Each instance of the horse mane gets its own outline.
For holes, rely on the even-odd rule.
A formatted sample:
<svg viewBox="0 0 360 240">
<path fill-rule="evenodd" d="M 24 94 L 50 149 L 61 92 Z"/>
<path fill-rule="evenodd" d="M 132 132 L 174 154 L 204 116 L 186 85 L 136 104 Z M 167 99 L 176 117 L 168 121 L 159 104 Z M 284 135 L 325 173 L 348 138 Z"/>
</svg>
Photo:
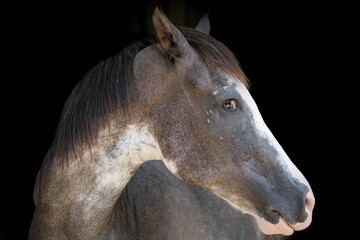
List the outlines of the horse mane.
<svg viewBox="0 0 360 240">
<path fill-rule="evenodd" d="M 118 54 L 101 62 L 87 73 L 84 77 L 75 87 L 68 98 L 64 106 L 53 142 L 44 160 L 42 172 L 47 172 L 45 169 L 55 162 L 61 167 L 69 161 L 72 157 L 81 158 L 82 154 L 85 149 L 91 149 L 100 131 L 110 126 L 111 122 L 115 120 L 115 124 L 124 121 L 126 118 L 132 91 L 131 90 L 134 78 L 133 65 L 135 57 L 139 51 L 148 46 L 156 43 L 155 35 L 153 35 L 142 41 L 137 42 L 126 48 Z M 190 44 L 198 53 L 205 63 L 218 67 L 225 73 L 234 76 L 248 87 L 248 82 L 234 54 L 223 44 L 210 36 L 189 28 L 179 27 L 179 29 L 183 34 Z"/>
</svg>

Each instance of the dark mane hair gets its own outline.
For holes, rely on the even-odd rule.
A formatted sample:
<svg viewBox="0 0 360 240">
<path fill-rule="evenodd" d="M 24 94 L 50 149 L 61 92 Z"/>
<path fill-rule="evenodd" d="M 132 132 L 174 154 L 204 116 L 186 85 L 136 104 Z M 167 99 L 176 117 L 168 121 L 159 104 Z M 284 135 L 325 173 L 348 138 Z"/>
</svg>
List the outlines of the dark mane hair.
<svg viewBox="0 0 360 240">
<path fill-rule="evenodd" d="M 54 140 L 44 160 L 44 169 L 49 164 L 55 162 L 63 166 L 72 156 L 81 157 L 83 150 L 91 147 L 98 136 L 100 130 L 109 127 L 110 121 L 114 120 L 120 122 L 126 118 L 131 91 L 130 90 L 134 78 L 133 67 L 133 62 L 137 53 L 142 49 L 148 46 L 156 43 L 155 37 L 151 36 L 145 40 L 134 44 L 121 51 L 119 54 L 101 62 L 86 74 L 85 76 L 75 87 L 65 103 Z M 227 47 L 213 38 L 207 35 L 189 28 L 179 27 L 191 46 L 195 49 L 206 64 L 211 64 L 218 67 L 228 74 L 231 74 L 248 86 L 247 80 L 241 69 L 239 64 L 234 55 Z"/>
</svg>

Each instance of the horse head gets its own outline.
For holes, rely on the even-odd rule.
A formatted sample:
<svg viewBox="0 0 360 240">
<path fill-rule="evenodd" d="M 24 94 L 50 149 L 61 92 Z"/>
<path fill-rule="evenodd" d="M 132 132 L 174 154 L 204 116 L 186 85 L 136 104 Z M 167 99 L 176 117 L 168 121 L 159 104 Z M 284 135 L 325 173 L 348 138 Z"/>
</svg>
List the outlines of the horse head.
<svg viewBox="0 0 360 240">
<path fill-rule="evenodd" d="M 248 82 L 233 53 L 224 45 L 208 35 L 210 27 L 207 19 L 203 18 L 195 29 L 175 27 L 160 8 L 156 7 L 153 16 L 153 22 L 157 43 L 142 49 L 137 55 L 134 61 L 134 71 L 137 81 L 136 88 L 138 92 L 137 107 L 132 109 L 134 116 L 143 116 L 159 146 L 164 163 L 173 174 L 184 181 L 202 186 L 227 202 L 234 208 L 255 217 L 259 227 L 265 234 L 277 234 L 290 235 L 296 230 L 302 230 L 310 225 L 315 201 L 313 193 L 307 180 L 291 161 L 266 125 L 248 89 Z"/>
</svg>

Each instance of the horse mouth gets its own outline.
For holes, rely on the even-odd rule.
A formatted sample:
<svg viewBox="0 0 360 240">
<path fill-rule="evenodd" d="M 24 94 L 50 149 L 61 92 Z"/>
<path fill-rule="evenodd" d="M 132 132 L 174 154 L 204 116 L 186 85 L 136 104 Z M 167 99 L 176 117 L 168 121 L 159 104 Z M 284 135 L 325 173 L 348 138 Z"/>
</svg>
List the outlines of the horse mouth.
<svg viewBox="0 0 360 240">
<path fill-rule="evenodd" d="M 258 226 L 263 233 L 267 235 L 279 234 L 287 236 L 289 236 L 293 234 L 295 230 L 292 226 L 285 221 L 284 218 L 280 217 L 279 220 L 280 221 L 276 224 L 273 224 L 267 221 L 263 218 L 261 218 L 258 216 L 254 216 L 258 225 Z"/>
</svg>

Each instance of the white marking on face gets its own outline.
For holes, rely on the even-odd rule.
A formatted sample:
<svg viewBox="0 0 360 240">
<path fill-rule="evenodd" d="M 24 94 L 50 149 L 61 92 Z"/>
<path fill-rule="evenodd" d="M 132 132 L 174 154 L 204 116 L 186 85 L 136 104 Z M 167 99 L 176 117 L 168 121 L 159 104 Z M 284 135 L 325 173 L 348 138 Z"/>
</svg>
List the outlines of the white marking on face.
<svg viewBox="0 0 360 240">
<path fill-rule="evenodd" d="M 220 137 L 221 140 L 223 140 L 223 137 Z"/>
<path fill-rule="evenodd" d="M 216 91 L 212 92 L 213 95 L 217 95 L 218 93 L 218 91 Z"/>
<path fill-rule="evenodd" d="M 206 113 L 207 116 L 209 116 L 211 117 L 206 119 L 209 124 L 211 123 L 211 122 L 210 118 L 213 117 L 209 115 L 213 114 L 212 110 L 207 110 Z"/>
<path fill-rule="evenodd" d="M 307 218 L 304 222 L 293 225 L 286 223 L 284 219 L 280 219 L 279 224 L 273 224 L 258 216 L 250 203 L 247 204 L 237 198 L 240 196 L 229 196 L 226 194 L 221 194 L 221 190 L 212 188 L 212 192 L 223 198 L 235 208 L 254 216 L 262 232 L 266 234 L 276 234 L 291 235 L 294 230 L 301 230 L 307 227 L 311 223 L 313 206 L 314 208 L 315 200 L 310 186 L 305 178 L 289 158 L 274 136 L 266 125 L 254 100 L 245 86 L 245 85 L 240 82 L 228 77 L 227 85 L 222 87 L 225 91 L 230 87 L 235 87 L 235 90 L 238 92 L 245 107 L 249 112 L 249 121 L 254 127 L 258 137 L 262 138 L 267 141 L 273 148 L 277 154 L 275 161 L 277 161 L 284 166 L 284 168 L 288 170 L 290 174 L 308 187 L 309 191 L 307 194 L 305 201 L 305 210 L 308 214 Z M 219 139 L 222 139 L 221 135 Z"/>
<path fill-rule="evenodd" d="M 263 119 L 259 111 L 255 102 L 249 92 L 246 88 L 242 83 L 238 83 L 235 85 L 237 85 L 236 89 L 239 93 L 242 98 L 243 98 L 244 102 L 249 108 L 251 112 L 252 118 L 254 121 L 255 126 L 258 131 L 259 134 L 263 137 L 267 137 L 270 131 L 263 120 Z"/>
<path fill-rule="evenodd" d="M 228 196 L 225 198 L 219 195 L 233 207 L 251 215 L 254 216 L 261 231 L 266 234 L 274 234 L 291 235 L 296 230 L 301 230 L 309 226 L 312 220 L 312 212 L 315 202 L 315 200 L 310 185 L 302 174 L 292 162 L 266 125 L 259 111 L 255 102 L 246 88 L 243 84 L 233 80 L 229 80 L 228 84 L 236 84 L 236 89 L 249 109 L 252 117 L 251 120 L 255 126 L 260 137 L 266 139 L 269 143 L 278 153 L 278 161 L 288 169 L 292 176 L 304 184 L 309 188 L 309 192 L 306 197 L 305 210 L 308 214 L 307 219 L 302 223 L 298 223 L 294 225 L 290 225 L 284 221 L 281 217 L 279 223 L 273 224 L 267 221 L 256 214 L 255 211 L 241 201 L 241 206 L 232 202 L 232 196 Z M 212 192 L 216 193 L 218 189 L 214 188 Z M 235 196 L 235 199 L 239 196 Z"/>
<path fill-rule="evenodd" d="M 272 133 L 265 123 L 261 115 L 255 102 L 249 92 L 246 88 L 242 83 L 237 83 L 237 89 L 240 95 L 243 99 L 245 104 L 247 104 L 251 112 L 254 123 L 257 130 L 260 136 L 267 139 L 270 144 L 274 147 L 279 155 L 279 159 L 286 165 L 294 177 L 298 179 L 301 182 L 309 186 L 309 184 L 301 173 L 297 168 L 291 161 L 285 152 Z"/>
<path fill-rule="evenodd" d="M 242 98 L 244 102 L 249 108 L 251 112 L 250 113 L 252 116 L 252 120 L 259 135 L 261 137 L 267 140 L 271 146 L 275 149 L 278 155 L 278 161 L 287 169 L 288 169 L 291 175 L 309 188 L 309 191 L 306 198 L 305 209 L 308 214 L 308 218 L 306 219 L 304 223 L 298 224 L 300 226 L 299 229 L 306 227 L 310 224 L 312 217 L 312 212 L 315 203 L 315 199 L 311 188 L 307 180 L 290 159 L 276 139 L 270 130 L 266 125 L 261 115 L 255 102 L 249 92 L 243 84 L 238 81 L 228 79 L 234 84 L 236 84 L 236 88 Z"/>
</svg>

